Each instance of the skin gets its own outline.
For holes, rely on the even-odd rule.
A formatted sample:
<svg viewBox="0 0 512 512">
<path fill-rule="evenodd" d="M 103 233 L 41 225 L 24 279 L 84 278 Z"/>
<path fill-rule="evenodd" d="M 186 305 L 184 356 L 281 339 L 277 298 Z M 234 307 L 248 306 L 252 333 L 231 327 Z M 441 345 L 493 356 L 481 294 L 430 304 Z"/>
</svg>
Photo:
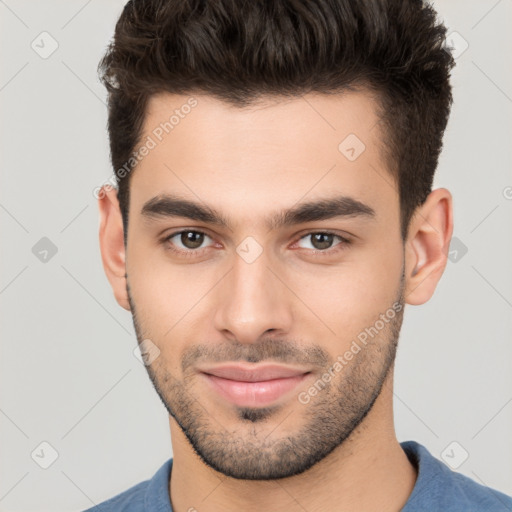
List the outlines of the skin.
<svg viewBox="0 0 512 512">
<path fill-rule="evenodd" d="M 374 101 L 363 91 L 327 96 L 310 93 L 299 99 L 266 98 L 253 107 L 240 109 L 204 95 L 194 95 L 199 104 L 138 164 L 132 175 L 127 246 L 124 246 L 122 220 L 115 190 L 106 187 L 99 200 L 102 262 L 118 303 L 133 314 L 138 340 L 150 339 L 161 353 L 146 369 L 169 413 L 169 417 L 174 461 L 169 486 L 173 511 L 224 511 L 399 511 L 411 493 L 418 475 L 396 440 L 393 418 L 393 361 L 404 309 L 338 372 L 332 372 L 332 381 L 306 404 L 299 402 L 298 394 L 307 390 L 357 338 L 397 301 L 417 306 L 429 301 L 445 268 L 453 227 L 452 196 L 445 188 L 434 189 L 412 219 L 405 245 L 401 241 L 398 193 L 380 152 L 381 135 Z M 297 389 L 281 398 L 268 414 L 248 416 L 214 392 L 194 370 L 203 360 L 286 357 L 288 362 L 307 366 L 312 348 L 327 357 L 325 361 L 311 356 L 308 369 L 312 372 Z M 269 215 L 307 201 L 329 198 L 342 193 L 374 208 L 375 218 L 340 217 L 269 229 L 265 221 Z M 148 218 L 140 213 L 145 202 L 165 192 L 215 208 L 231 223 L 229 228 L 179 217 Z M 149 101 L 142 140 L 186 102 L 189 96 L 159 94 Z M 170 251 L 170 246 L 187 251 L 178 237 L 163 242 L 163 238 L 184 229 L 206 232 L 200 251 L 186 256 Z M 352 243 L 338 246 L 338 238 L 321 254 L 307 234 L 325 231 L 351 238 Z M 337 147 L 352 132 L 367 146 L 355 161 L 349 161 Z M 332 443 L 330 452 L 291 477 L 284 474 L 317 449 L 323 439 Z M 250 235 L 263 252 L 250 264 L 235 249 Z M 267 471 L 282 471 L 282 478 L 254 479 L 241 473 L 250 469 L 261 476 Z M 294 450 L 284 451 L 277 461 L 273 456 L 289 439 L 297 441 Z M 190 357 L 196 347 L 204 348 L 204 359 Z M 199 457 L 190 439 L 198 443 Z M 216 460 L 212 446 L 222 454 Z"/>
</svg>

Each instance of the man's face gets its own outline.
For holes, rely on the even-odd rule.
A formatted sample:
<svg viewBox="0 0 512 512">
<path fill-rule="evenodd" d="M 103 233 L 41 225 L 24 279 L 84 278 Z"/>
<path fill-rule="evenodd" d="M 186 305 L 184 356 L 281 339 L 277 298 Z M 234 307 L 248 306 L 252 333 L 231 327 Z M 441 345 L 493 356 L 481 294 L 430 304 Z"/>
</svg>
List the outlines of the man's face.
<svg viewBox="0 0 512 512">
<path fill-rule="evenodd" d="M 285 101 L 270 100 L 256 107 L 238 109 L 206 96 L 195 96 L 198 105 L 185 109 L 189 96 L 158 95 L 149 102 L 142 140 L 150 149 L 132 173 L 126 267 L 129 296 L 139 343 L 148 338 L 161 352 L 146 369 L 165 406 L 203 460 L 213 468 L 235 478 L 262 479 L 285 477 L 307 470 L 346 440 L 373 406 L 393 363 L 403 312 L 403 275 L 404 249 L 400 236 L 398 189 L 385 168 L 379 145 L 382 134 L 371 97 L 360 92 L 334 96 L 310 95 Z M 217 214 L 223 223 L 176 202 L 169 199 L 187 201 Z M 333 200 L 346 197 L 326 208 L 301 208 L 306 204 Z M 171 131 L 161 129 L 177 108 Z"/>
</svg>

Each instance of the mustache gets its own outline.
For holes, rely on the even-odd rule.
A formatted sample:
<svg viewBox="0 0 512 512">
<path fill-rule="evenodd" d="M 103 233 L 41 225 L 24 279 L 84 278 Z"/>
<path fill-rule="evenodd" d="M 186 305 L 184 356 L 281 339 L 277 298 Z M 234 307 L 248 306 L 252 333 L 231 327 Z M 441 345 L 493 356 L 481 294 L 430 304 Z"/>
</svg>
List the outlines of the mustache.
<svg viewBox="0 0 512 512">
<path fill-rule="evenodd" d="M 321 367 L 328 365 L 330 358 L 328 352 L 319 346 L 315 345 L 304 347 L 294 342 L 276 340 L 267 338 L 252 344 L 243 344 L 238 342 L 202 344 L 191 346 L 184 352 L 181 365 L 183 373 L 199 363 L 218 363 L 235 361 L 240 362 L 256 363 L 264 361 L 280 362 L 285 364 L 310 365 Z"/>
</svg>

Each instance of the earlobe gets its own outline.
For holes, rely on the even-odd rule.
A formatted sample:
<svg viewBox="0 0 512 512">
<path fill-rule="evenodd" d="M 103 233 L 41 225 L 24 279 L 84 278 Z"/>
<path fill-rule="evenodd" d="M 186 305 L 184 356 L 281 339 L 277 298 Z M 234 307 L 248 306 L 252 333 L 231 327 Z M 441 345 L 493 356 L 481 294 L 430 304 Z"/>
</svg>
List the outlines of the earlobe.
<svg viewBox="0 0 512 512">
<path fill-rule="evenodd" d="M 419 305 L 428 301 L 432 296 L 446 266 L 449 246 L 453 230 L 453 211 L 451 194 L 447 189 L 441 188 L 431 192 L 423 205 L 419 207 L 412 220 L 406 245 L 406 282 L 405 297 L 406 303 L 413 305 Z"/>
<path fill-rule="evenodd" d="M 117 196 L 117 190 L 110 186 L 103 186 L 98 195 L 98 202 L 100 219 L 99 236 L 100 247 L 103 266 L 107 277 L 110 283 L 117 301 L 125 310 L 130 310 L 126 287 L 126 258 L 124 242 L 124 234 L 122 217 Z"/>
</svg>

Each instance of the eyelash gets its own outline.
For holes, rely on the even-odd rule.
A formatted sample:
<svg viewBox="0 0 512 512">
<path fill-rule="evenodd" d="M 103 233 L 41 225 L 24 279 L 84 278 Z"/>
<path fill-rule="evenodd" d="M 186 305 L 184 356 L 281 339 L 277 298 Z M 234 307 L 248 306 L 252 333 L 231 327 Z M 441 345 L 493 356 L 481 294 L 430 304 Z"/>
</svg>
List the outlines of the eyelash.
<svg viewBox="0 0 512 512">
<path fill-rule="evenodd" d="M 317 256 L 321 257 L 325 255 L 331 255 L 343 250 L 353 242 L 351 240 L 331 231 L 313 231 L 305 234 L 298 239 L 296 243 L 297 243 L 304 238 L 317 234 L 331 235 L 340 240 L 340 243 L 328 249 L 323 250 L 315 249 L 305 249 L 311 254 L 316 257 Z M 166 247 L 166 249 L 185 257 L 194 257 L 203 250 L 209 247 L 205 247 L 197 249 L 191 249 L 185 250 L 176 248 L 170 241 L 173 238 L 184 233 L 193 233 L 205 235 L 207 237 L 212 238 L 206 233 L 199 230 L 187 229 L 185 230 L 177 231 L 165 236 L 162 242 Z"/>
</svg>

